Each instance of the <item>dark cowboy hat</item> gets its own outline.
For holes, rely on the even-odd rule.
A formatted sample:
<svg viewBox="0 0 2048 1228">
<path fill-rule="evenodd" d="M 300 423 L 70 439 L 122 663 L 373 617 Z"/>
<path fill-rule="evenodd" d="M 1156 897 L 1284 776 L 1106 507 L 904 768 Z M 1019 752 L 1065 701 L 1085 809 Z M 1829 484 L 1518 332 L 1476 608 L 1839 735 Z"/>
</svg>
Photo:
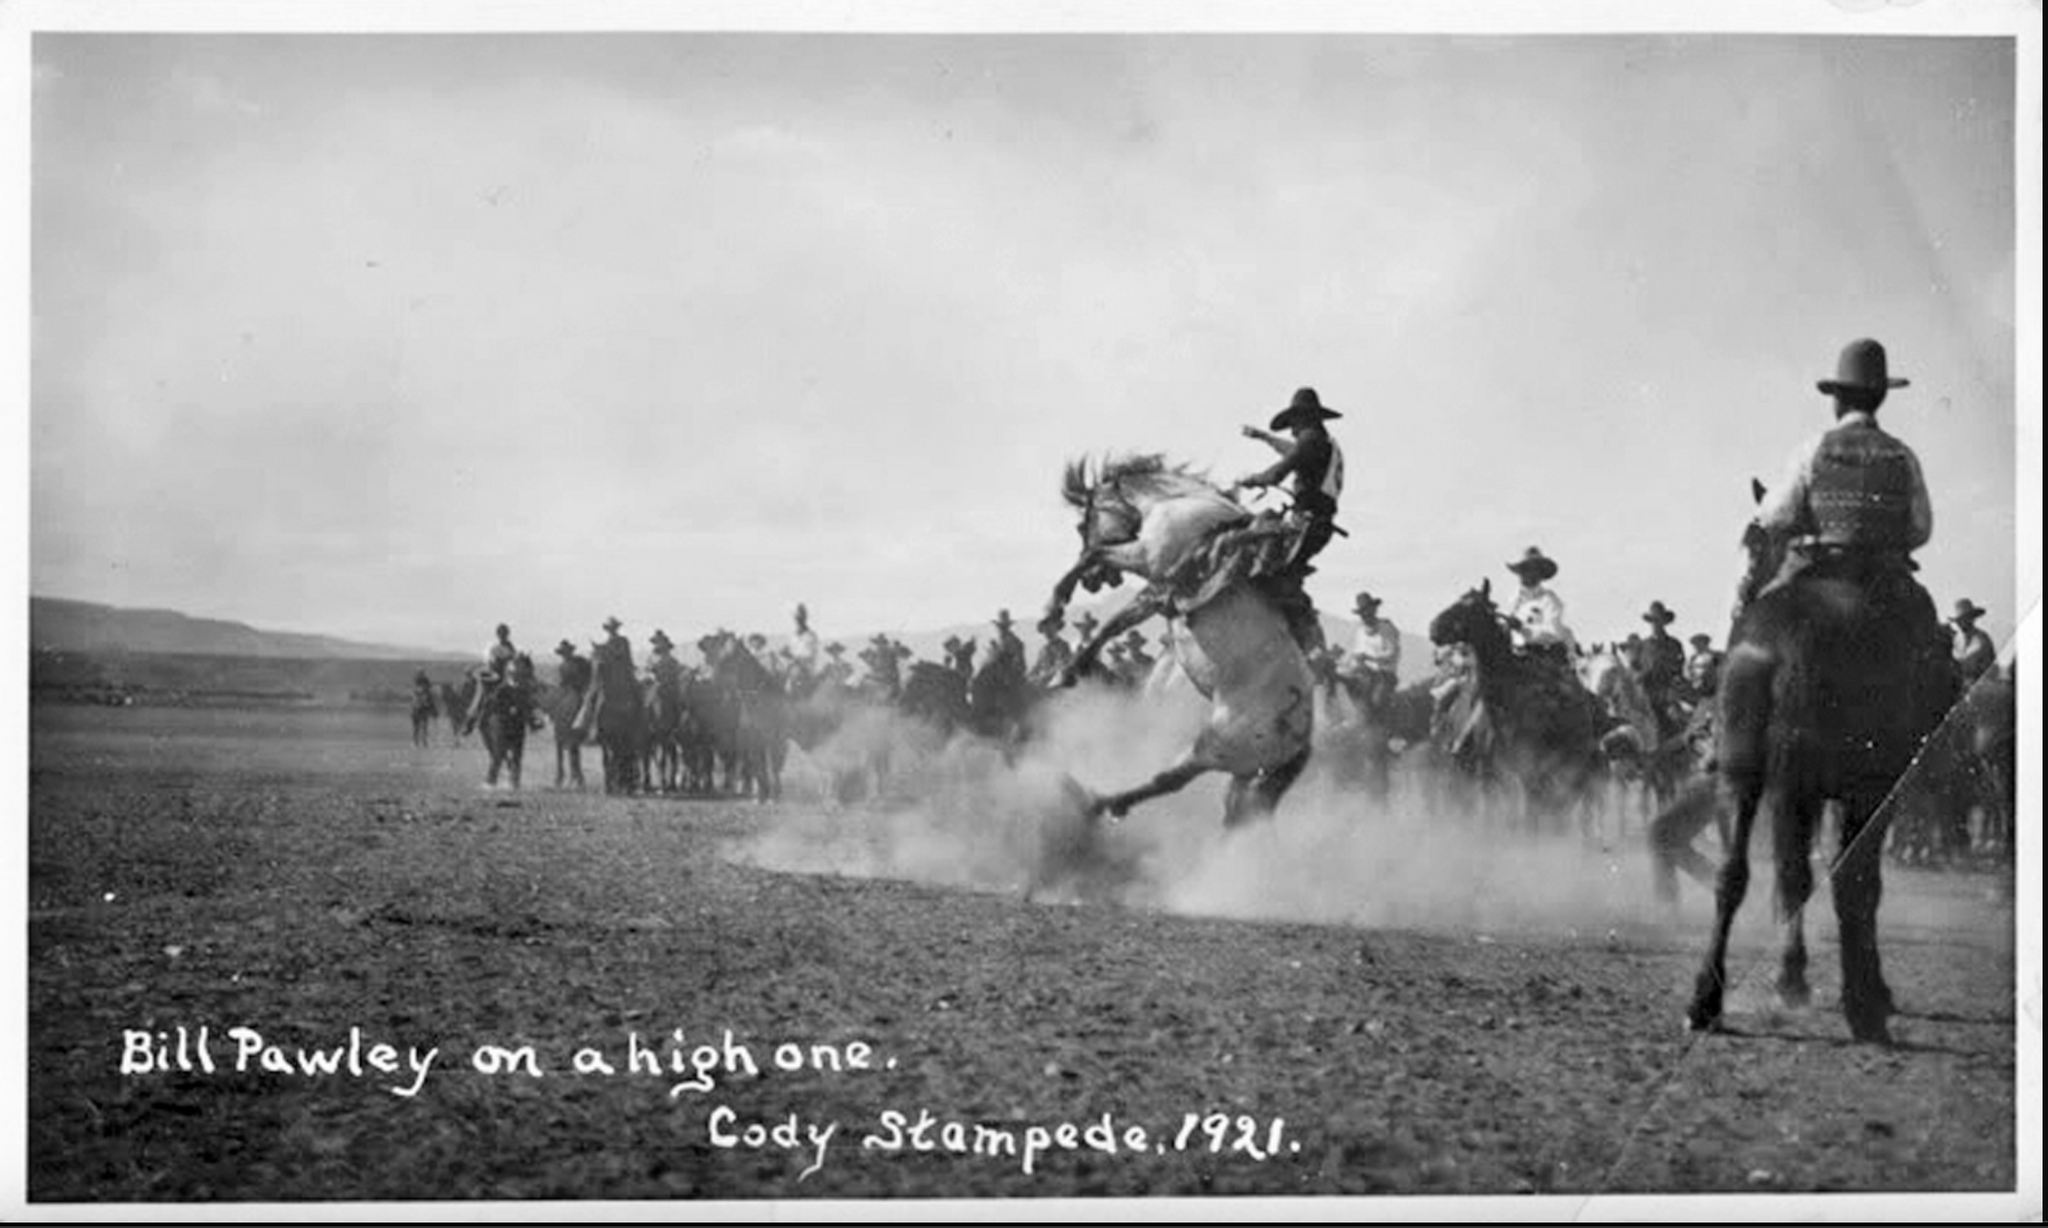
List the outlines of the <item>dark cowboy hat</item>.
<svg viewBox="0 0 2048 1228">
<path fill-rule="evenodd" d="M 615 616 L 611 616 L 606 619 L 602 625 L 604 630 L 610 632 L 619 630 L 623 625 L 621 621 Z"/>
<path fill-rule="evenodd" d="M 1036 629 L 1042 634 L 1050 636 L 1058 633 L 1065 625 L 1064 615 L 1058 611 L 1052 611 L 1041 618 L 1036 625 Z"/>
<path fill-rule="evenodd" d="M 1658 626 L 1665 626 L 1675 621 L 1675 615 L 1660 601 L 1653 601 L 1650 607 L 1642 616 L 1643 620 Z"/>
<path fill-rule="evenodd" d="M 1271 421 L 1269 429 L 1276 431 L 1287 429 L 1297 424 L 1311 424 L 1326 420 L 1340 418 L 1341 414 L 1323 406 L 1316 391 L 1312 388 L 1303 387 L 1295 393 L 1290 405 L 1275 416 Z"/>
<path fill-rule="evenodd" d="M 1000 610 L 997 616 L 992 623 L 995 627 L 1006 629 L 1015 626 L 1014 621 L 1009 610 L 1005 608 Z"/>
<path fill-rule="evenodd" d="M 1985 615 L 1987 611 L 1975 605 L 1971 599 L 1963 598 L 1956 603 L 1954 616 L 1951 621 L 1966 626 L 1973 623 Z"/>
<path fill-rule="evenodd" d="M 1376 611 L 1382 604 L 1381 599 L 1367 592 L 1361 591 L 1355 598 L 1354 610 L 1360 612 L 1368 610 Z"/>
<path fill-rule="evenodd" d="M 663 629 L 657 629 L 650 638 L 650 643 L 658 647 L 673 647 L 673 643 Z"/>
<path fill-rule="evenodd" d="M 1866 338 L 1853 341 L 1844 348 L 1839 356 L 1837 374 L 1834 379 L 1817 381 L 1817 388 L 1827 395 L 1855 394 L 1875 394 L 1880 397 L 1890 389 L 1908 386 L 1908 380 L 1889 376 L 1885 349 L 1878 341 Z"/>
<path fill-rule="evenodd" d="M 576 650 L 572 642 L 565 638 L 559 642 L 555 649 L 557 655 L 566 657 L 574 654 Z"/>
<path fill-rule="evenodd" d="M 1708 633 L 1700 632 L 1691 636 L 1688 642 L 1695 648 L 1704 650 L 1710 647 L 1712 643 L 1712 637 Z"/>
<path fill-rule="evenodd" d="M 830 643 L 826 646 L 824 651 L 829 655 L 836 657 L 842 655 L 846 652 L 845 646 L 839 642 L 835 641 Z"/>
<path fill-rule="evenodd" d="M 1091 611 L 1084 610 L 1079 618 L 1075 620 L 1075 628 L 1083 633 L 1084 637 L 1091 634 L 1100 624 Z"/>
<path fill-rule="evenodd" d="M 1142 647 L 1146 642 L 1146 637 L 1139 629 L 1133 628 L 1125 634 L 1124 641 L 1134 646 Z"/>
<path fill-rule="evenodd" d="M 1544 581 L 1554 577 L 1558 571 L 1558 565 L 1542 553 L 1539 547 L 1531 546 L 1526 551 L 1522 559 L 1507 564 L 1507 569 L 1525 580 Z"/>
</svg>

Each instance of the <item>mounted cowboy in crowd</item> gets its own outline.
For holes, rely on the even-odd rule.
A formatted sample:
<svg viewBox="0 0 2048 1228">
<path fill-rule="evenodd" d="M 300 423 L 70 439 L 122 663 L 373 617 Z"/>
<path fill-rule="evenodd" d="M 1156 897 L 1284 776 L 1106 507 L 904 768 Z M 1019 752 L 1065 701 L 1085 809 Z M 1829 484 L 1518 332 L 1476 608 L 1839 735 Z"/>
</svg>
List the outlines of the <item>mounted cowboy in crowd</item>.
<svg viewBox="0 0 2048 1228">
<path fill-rule="evenodd" d="M 1063 612 L 1051 612 L 1039 621 L 1037 628 L 1044 641 L 1037 658 L 1026 675 L 1031 686 L 1040 690 L 1050 689 L 1072 659 L 1072 648 L 1061 635 L 1065 622 Z"/>
<path fill-rule="evenodd" d="M 496 640 L 486 651 L 484 664 L 476 675 L 476 683 L 461 733 L 473 733 L 490 693 L 508 678 L 513 664 L 520 653 L 512 641 L 509 625 L 500 624 L 495 628 Z"/>
<path fill-rule="evenodd" d="M 1339 675 L 1351 681 L 1356 700 L 1367 715 L 1376 716 L 1384 712 L 1398 688 L 1398 672 L 1401 655 L 1400 632 L 1392 621 L 1379 617 L 1382 600 L 1368 592 L 1360 592 L 1355 598 L 1354 611 L 1360 624 L 1349 655 L 1343 660 Z"/>
<path fill-rule="evenodd" d="M 1659 724 L 1658 734 L 1661 741 L 1684 727 L 1688 699 L 1685 682 L 1686 659 L 1683 645 L 1667 631 L 1676 616 L 1659 600 L 1654 601 L 1642 617 L 1651 627 L 1651 634 L 1642 642 L 1635 668 L 1640 682 L 1651 703 Z"/>
<path fill-rule="evenodd" d="M 1967 689 L 1997 663 L 1997 648 L 1989 635 L 1977 627 L 1976 622 L 1987 612 L 1965 597 L 1958 601 L 1950 624 L 1956 637 L 1954 656 L 1962 685 Z"/>
</svg>

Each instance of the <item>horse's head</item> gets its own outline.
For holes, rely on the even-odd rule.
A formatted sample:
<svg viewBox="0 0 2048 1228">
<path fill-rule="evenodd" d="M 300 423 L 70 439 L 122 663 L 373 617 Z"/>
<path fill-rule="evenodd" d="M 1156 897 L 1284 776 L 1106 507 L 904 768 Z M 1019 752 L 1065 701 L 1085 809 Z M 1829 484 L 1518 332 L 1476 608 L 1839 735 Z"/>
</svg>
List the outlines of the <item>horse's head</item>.
<svg viewBox="0 0 2048 1228">
<path fill-rule="evenodd" d="M 1130 501 L 1122 487 L 1122 478 L 1128 467 L 1106 461 L 1092 469 L 1084 458 L 1068 462 L 1063 473 L 1062 497 L 1079 515 L 1077 530 L 1085 550 L 1130 542 L 1137 536 L 1143 517 L 1142 511 Z"/>
<path fill-rule="evenodd" d="M 1441 646 L 1467 644 L 1480 651 L 1506 643 L 1506 633 L 1501 624 L 1499 612 L 1491 597 L 1490 580 L 1484 580 L 1480 587 L 1468 591 L 1431 621 L 1429 632 L 1431 643 Z"/>
<path fill-rule="evenodd" d="M 1758 591 L 1776 575 L 1782 566 L 1790 541 L 1787 536 L 1766 531 L 1758 518 L 1752 517 L 1745 527 L 1740 543 L 1748 560 L 1742 592 L 1753 594 Z M 1759 480 L 1751 479 L 1753 501 L 1760 506 L 1769 492 Z"/>
</svg>

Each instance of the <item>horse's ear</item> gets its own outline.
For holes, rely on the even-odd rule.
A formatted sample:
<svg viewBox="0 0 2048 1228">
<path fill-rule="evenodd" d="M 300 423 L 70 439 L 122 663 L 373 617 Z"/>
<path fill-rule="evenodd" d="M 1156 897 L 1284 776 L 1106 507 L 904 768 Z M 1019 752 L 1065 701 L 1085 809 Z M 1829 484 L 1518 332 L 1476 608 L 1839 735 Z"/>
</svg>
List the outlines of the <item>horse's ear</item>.
<svg viewBox="0 0 2048 1228">
<path fill-rule="evenodd" d="M 1491 601 L 1491 582 L 1490 577 L 1483 579 L 1480 591 L 1482 598 Z"/>
<path fill-rule="evenodd" d="M 1767 493 L 1767 489 L 1759 480 L 1752 478 L 1751 485 L 1753 501 L 1759 504 L 1762 503 Z"/>
</svg>

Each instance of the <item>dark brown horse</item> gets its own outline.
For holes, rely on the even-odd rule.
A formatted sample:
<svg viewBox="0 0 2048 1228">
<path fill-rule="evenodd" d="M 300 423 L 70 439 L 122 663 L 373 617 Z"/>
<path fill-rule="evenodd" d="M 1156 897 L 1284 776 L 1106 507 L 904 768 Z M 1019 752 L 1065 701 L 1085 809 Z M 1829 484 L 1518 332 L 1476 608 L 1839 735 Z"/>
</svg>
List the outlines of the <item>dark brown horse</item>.
<svg viewBox="0 0 2048 1228">
<path fill-rule="evenodd" d="M 1437 646 L 1465 645 L 1473 664 L 1449 706 L 1448 745 L 1443 749 L 1456 769 L 1487 785 L 1519 783 L 1525 803 L 1525 819 L 1532 828 L 1562 819 L 1590 804 L 1601 770 L 1598 704 L 1567 665 L 1556 665 L 1537 655 L 1516 652 L 1487 582 L 1469 592 L 1431 621 L 1430 638 Z"/>
<path fill-rule="evenodd" d="M 440 683 L 438 689 L 438 699 L 441 712 L 449 722 L 452 741 L 457 745 L 461 744 L 463 727 L 477 686 L 474 674 L 466 676 L 461 684 Z"/>
<path fill-rule="evenodd" d="M 1687 1018 L 1696 1030 L 1717 1027 L 1723 1015 L 1729 930 L 1748 886 L 1748 842 L 1760 810 L 1768 806 L 1776 853 L 1778 911 L 1785 933 L 1777 986 L 1781 998 L 1795 1007 L 1809 1000 L 1802 915 L 1813 886 L 1811 851 L 1828 801 L 1838 802 L 1841 849 L 1829 872 L 1839 932 L 1843 1014 L 1857 1040 L 1888 1042 L 1893 999 L 1881 971 L 1876 928 L 1884 838 L 1893 790 L 1956 696 L 1955 674 L 1944 645 L 1938 644 L 1932 604 L 1910 577 L 1846 559 L 1815 565 L 1799 578 L 1750 601 L 1737 617 L 1720 686 L 1719 788 L 1734 817 L 1734 835 L 1716 885 L 1716 915 L 1710 946 L 1697 977 Z M 1785 544 L 1752 522 L 1743 539 L 1750 556 L 1750 590 L 1779 571 Z"/>
</svg>

